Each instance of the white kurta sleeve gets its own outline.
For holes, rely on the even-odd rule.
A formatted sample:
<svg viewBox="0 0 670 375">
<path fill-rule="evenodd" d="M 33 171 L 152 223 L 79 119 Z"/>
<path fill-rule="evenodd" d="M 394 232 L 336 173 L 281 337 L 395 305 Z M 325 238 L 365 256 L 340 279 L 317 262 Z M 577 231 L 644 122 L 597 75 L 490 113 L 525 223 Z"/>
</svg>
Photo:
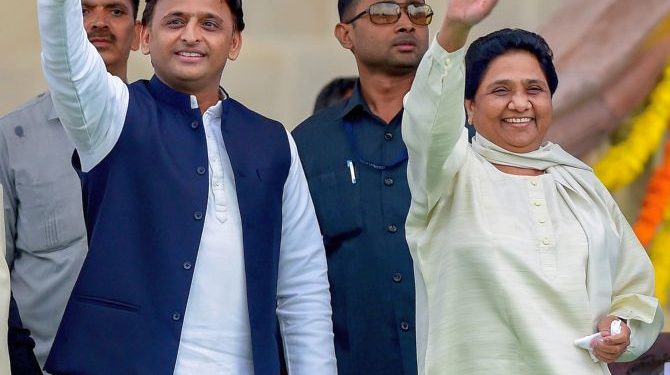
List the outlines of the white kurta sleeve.
<svg viewBox="0 0 670 375">
<path fill-rule="evenodd" d="M 9 313 L 10 291 L 10 282 L 8 266 L 5 261 L 4 222 L 3 210 L 0 210 L 0 240 L 0 255 L 0 337 L 3 338 L 0 342 L 0 374 L 11 374 L 10 370 L 8 348 L 8 321 Z M 3 188 L 0 184 L 0 207 L 3 207 Z"/>
<path fill-rule="evenodd" d="M 463 107 L 465 70 L 463 62 L 464 49 L 449 54 L 434 40 L 419 66 L 411 89 L 404 99 L 404 110 L 402 126 L 403 139 L 408 149 L 409 156 L 407 173 L 412 200 L 408 221 L 418 225 L 425 224 L 430 212 L 445 190 L 446 184 L 456 172 L 465 154 L 466 141 L 457 146 L 464 133 L 465 115 Z"/>
<path fill-rule="evenodd" d="M 325 252 L 308 187 L 294 141 L 288 133 L 292 160 L 288 177 L 284 187 L 282 210 L 283 217 L 277 294 L 278 300 L 277 314 L 284 344 L 285 356 L 289 372 L 293 375 L 305 375 L 316 374 L 331 375 L 337 373 L 332 322 L 332 314 Z"/>
<path fill-rule="evenodd" d="M 68 134 L 78 151 L 84 172 L 90 170 L 110 152 L 120 135 L 124 123 L 128 105 L 128 88 L 122 80 L 108 73 L 101 57 L 93 46 L 88 41 L 83 25 L 82 9 L 80 0 L 38 0 L 38 14 L 42 48 L 42 64 L 45 77 L 52 95 L 55 109 Z"/>
</svg>

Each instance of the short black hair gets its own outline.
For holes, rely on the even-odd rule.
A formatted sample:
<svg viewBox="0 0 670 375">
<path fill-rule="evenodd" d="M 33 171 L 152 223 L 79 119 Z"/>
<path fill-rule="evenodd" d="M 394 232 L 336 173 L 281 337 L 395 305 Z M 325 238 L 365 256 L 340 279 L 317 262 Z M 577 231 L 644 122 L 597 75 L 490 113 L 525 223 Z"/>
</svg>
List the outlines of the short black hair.
<svg viewBox="0 0 670 375">
<path fill-rule="evenodd" d="M 351 6 L 356 4 L 359 0 L 338 0 L 338 12 L 340 20 L 342 23 L 344 20 L 344 18 L 347 11 Z"/>
<path fill-rule="evenodd" d="M 245 26 L 243 18 L 242 0 L 226 0 L 226 4 L 227 3 L 235 19 L 235 26 L 237 31 L 242 32 Z M 159 0 L 146 0 L 146 5 L 142 17 L 142 25 L 145 26 L 149 24 L 152 20 L 154 11 L 154 7 Z"/>
<path fill-rule="evenodd" d="M 467 50 L 465 58 L 466 72 L 465 99 L 473 100 L 477 90 L 491 62 L 498 57 L 512 51 L 527 51 L 536 57 L 548 83 L 552 97 L 558 86 L 558 77 L 553 61 L 553 53 L 547 42 L 540 35 L 526 30 L 505 28 L 486 35 L 474 41 Z"/>
<path fill-rule="evenodd" d="M 350 95 L 354 89 L 356 83 L 358 79 L 357 77 L 339 77 L 332 80 L 323 87 L 318 94 L 315 103 L 313 111 L 314 113 L 324 108 L 326 108 L 336 104 Z"/>
</svg>

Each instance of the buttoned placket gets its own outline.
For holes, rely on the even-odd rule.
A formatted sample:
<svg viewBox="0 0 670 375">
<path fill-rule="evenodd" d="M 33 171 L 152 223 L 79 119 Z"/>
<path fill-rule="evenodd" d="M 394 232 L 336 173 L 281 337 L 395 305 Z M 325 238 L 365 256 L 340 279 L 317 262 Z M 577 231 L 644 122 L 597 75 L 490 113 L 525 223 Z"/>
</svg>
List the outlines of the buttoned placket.
<svg viewBox="0 0 670 375">
<path fill-rule="evenodd" d="M 555 251 L 555 246 L 554 229 L 550 217 L 547 205 L 542 178 L 538 176 L 532 176 L 527 178 L 531 208 L 532 213 L 537 235 L 537 245 L 539 250 L 540 262 L 543 273 L 550 278 L 555 277 L 557 270 L 557 261 Z"/>
<path fill-rule="evenodd" d="M 222 138 L 218 134 L 214 126 L 220 126 L 220 116 L 215 109 L 217 107 L 212 107 L 207 110 L 203 116 L 203 120 L 206 137 L 210 174 L 211 191 L 214 199 L 215 215 L 218 220 L 223 223 L 227 220 L 228 209 L 225 195 L 223 157 L 221 153 L 223 149 Z"/>
</svg>

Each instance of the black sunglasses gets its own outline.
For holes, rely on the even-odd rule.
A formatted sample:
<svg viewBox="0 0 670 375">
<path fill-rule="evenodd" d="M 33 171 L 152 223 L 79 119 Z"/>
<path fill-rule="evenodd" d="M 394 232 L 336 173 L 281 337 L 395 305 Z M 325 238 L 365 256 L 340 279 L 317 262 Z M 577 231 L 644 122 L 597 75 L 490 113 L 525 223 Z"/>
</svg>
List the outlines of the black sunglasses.
<svg viewBox="0 0 670 375">
<path fill-rule="evenodd" d="M 391 24 L 395 23 L 400 19 L 402 10 L 405 10 L 411 22 L 417 25 L 426 26 L 431 23 L 433 14 L 432 8 L 428 5 L 423 3 L 411 3 L 401 4 L 394 2 L 384 1 L 373 4 L 366 10 L 358 14 L 348 21 L 343 23 L 348 24 L 352 23 L 366 14 L 368 14 L 371 22 L 375 24 Z"/>
</svg>

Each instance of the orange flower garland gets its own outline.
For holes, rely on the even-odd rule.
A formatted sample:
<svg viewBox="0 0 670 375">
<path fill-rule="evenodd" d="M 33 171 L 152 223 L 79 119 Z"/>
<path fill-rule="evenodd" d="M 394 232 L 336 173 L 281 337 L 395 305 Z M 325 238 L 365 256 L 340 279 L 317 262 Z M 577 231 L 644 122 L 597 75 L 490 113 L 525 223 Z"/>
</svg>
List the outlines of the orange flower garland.
<svg viewBox="0 0 670 375">
<path fill-rule="evenodd" d="M 665 209 L 670 205 L 670 139 L 665 146 L 665 154 L 663 163 L 655 170 L 649 181 L 646 193 L 637 222 L 634 226 L 634 230 L 641 243 L 646 247 L 650 244 L 656 233 L 659 225 L 662 223 Z"/>
</svg>

